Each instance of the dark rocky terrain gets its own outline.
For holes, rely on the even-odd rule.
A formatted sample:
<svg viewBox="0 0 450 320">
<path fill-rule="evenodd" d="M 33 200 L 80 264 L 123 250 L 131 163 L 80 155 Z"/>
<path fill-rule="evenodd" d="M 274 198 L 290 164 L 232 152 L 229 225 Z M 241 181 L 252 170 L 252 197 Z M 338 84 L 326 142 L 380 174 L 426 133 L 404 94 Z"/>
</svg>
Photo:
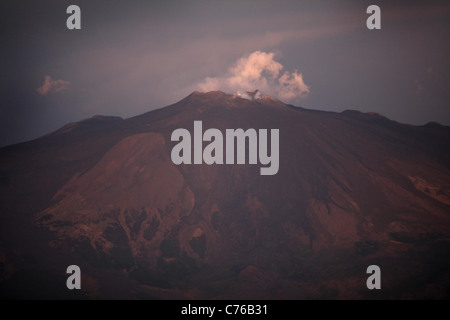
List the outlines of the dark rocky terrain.
<svg viewBox="0 0 450 320">
<path fill-rule="evenodd" d="M 201 93 L 195 92 L 176 104 L 129 119 L 98 116 L 67 125 L 56 132 L 32 141 L 0 149 L 0 293 L 3 298 L 40 298 L 259 299 L 378 299 L 442 299 L 450 296 L 450 128 L 434 123 L 423 126 L 413 126 L 394 122 L 378 114 L 349 111 L 338 113 L 314 111 L 288 105 L 269 98 L 248 100 L 218 92 Z M 170 135 L 177 128 L 193 129 L 193 120 L 203 120 L 203 128 L 280 129 L 280 169 L 275 176 L 262 176 L 259 172 L 260 165 L 173 165 L 170 156 L 172 146 Z M 65 268 L 71 264 L 80 265 L 82 272 L 82 290 L 74 293 L 65 288 Z M 382 289 L 371 291 L 366 288 L 366 268 L 372 264 L 380 265 L 382 273 Z"/>
</svg>

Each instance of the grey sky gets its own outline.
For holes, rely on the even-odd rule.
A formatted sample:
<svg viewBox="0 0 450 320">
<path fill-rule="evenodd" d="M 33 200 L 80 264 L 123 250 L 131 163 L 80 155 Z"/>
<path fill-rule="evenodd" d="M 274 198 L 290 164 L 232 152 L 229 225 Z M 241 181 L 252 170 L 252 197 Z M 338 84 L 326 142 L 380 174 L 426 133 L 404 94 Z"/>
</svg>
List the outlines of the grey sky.
<svg viewBox="0 0 450 320">
<path fill-rule="evenodd" d="M 146 1 L 8 1 L 0 3 L 1 42 L 0 115 L 0 146 L 35 138 L 54 130 L 71 121 L 77 121 L 95 114 L 114 115 L 129 117 L 174 103 L 195 90 L 206 77 L 223 77 L 238 60 L 256 51 L 272 53 L 286 71 L 302 73 L 304 82 L 311 88 L 307 95 L 288 102 L 308 108 L 337 111 L 348 109 L 377 112 L 397 121 L 415 124 L 437 121 L 450 126 L 449 98 L 450 94 L 449 58 L 450 4 L 446 1 L 386 1 Z M 66 7 L 71 4 L 79 4 L 82 14 L 82 30 L 69 31 L 66 27 Z M 382 12 L 382 29 L 371 31 L 366 28 L 366 7 L 371 4 L 379 4 Z"/>
</svg>

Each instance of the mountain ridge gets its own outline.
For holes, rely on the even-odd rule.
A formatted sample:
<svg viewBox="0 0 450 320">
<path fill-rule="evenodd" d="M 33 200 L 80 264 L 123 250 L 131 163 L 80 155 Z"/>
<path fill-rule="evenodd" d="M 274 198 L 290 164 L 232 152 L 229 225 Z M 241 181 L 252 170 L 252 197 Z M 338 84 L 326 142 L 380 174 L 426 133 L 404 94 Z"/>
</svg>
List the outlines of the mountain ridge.
<svg viewBox="0 0 450 320">
<path fill-rule="evenodd" d="M 366 114 L 322 112 L 289 106 L 272 99 L 249 100 L 218 92 L 204 93 L 194 92 L 177 103 L 127 119 L 94 118 L 94 127 L 52 135 L 19 146 L 0 149 L 2 243 L 16 243 L 4 248 L 10 260 L 18 264 L 20 257 L 13 252 L 25 250 L 29 244 L 11 231 L 25 223 L 32 229 L 50 230 L 53 238 L 49 242 L 56 252 L 63 250 L 93 270 L 126 270 L 120 278 L 125 283 L 134 279 L 144 286 L 122 292 L 127 297 L 134 290 L 162 295 L 164 290 L 187 297 L 222 298 L 237 296 L 241 298 L 352 298 L 371 297 L 366 290 L 364 265 L 376 260 L 386 268 L 384 297 L 404 298 L 408 295 L 442 297 L 446 295 L 445 288 L 436 283 L 447 283 L 449 260 L 436 258 L 449 247 L 450 236 L 449 211 L 450 195 L 447 127 L 423 127 L 400 124 L 383 117 Z M 172 147 L 171 134 L 177 127 L 192 130 L 194 120 L 202 120 L 204 128 L 280 129 L 280 171 L 274 176 L 260 176 L 257 167 L 250 165 L 174 165 L 169 158 Z M 436 280 L 426 280 L 431 269 Z M 397 289 L 403 284 L 414 292 Z M 421 255 L 425 260 L 416 262 Z"/>
</svg>

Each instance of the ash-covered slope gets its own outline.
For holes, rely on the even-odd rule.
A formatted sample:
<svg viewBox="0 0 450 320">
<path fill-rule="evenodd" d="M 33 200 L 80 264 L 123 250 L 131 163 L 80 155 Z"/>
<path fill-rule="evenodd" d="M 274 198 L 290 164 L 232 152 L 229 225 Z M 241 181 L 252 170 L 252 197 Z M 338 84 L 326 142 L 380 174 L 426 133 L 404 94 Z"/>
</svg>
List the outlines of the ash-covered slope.
<svg viewBox="0 0 450 320">
<path fill-rule="evenodd" d="M 236 298 L 348 298 L 375 297 L 398 298 L 446 297 L 448 293 L 450 260 L 442 256 L 450 247 L 450 213 L 449 128 L 441 126 L 416 127 L 397 123 L 378 115 L 347 111 L 340 114 L 307 110 L 286 105 L 270 98 L 248 100 L 218 92 L 201 93 L 195 92 L 176 104 L 129 119 L 94 119 L 88 123 L 73 124 L 43 138 L 24 144 L 5 148 L 0 151 L 3 220 L 16 227 L 31 221 L 40 227 L 28 227 L 32 230 L 51 230 L 50 242 L 55 251 L 70 252 L 70 258 L 86 262 L 92 269 L 91 280 L 97 284 L 93 297 L 106 297 L 102 284 L 109 278 L 93 276 L 100 270 L 126 270 L 120 276 L 131 288 L 121 294 L 137 298 L 139 292 L 151 292 L 152 296 L 163 297 L 170 292 L 179 297 Z M 280 129 L 280 169 L 274 176 L 260 176 L 259 165 L 174 165 L 169 157 L 172 148 L 171 133 L 178 128 L 186 128 L 192 133 L 194 120 L 203 121 L 203 129 Z M 383 291 L 375 294 L 366 288 L 366 267 L 376 263 L 383 269 Z M 14 269 L 13 246 L 26 247 L 25 242 L 2 230 L 5 264 Z M 11 270 L 4 282 L 11 282 Z"/>
</svg>

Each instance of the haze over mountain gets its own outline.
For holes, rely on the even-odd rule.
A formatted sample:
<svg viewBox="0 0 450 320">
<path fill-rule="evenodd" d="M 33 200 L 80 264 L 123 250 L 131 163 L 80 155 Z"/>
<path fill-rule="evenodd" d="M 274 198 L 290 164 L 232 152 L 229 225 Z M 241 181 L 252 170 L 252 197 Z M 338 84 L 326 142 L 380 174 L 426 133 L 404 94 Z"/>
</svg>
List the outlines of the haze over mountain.
<svg viewBox="0 0 450 320">
<path fill-rule="evenodd" d="M 1 225 L 0 248 L 0 292 L 3 297 L 178 298 L 206 298 L 223 299 L 238 298 L 448 298 L 450 291 L 450 154 L 450 127 L 435 124 L 414 126 L 397 123 L 377 114 L 347 110 L 341 113 L 314 111 L 288 105 L 269 97 L 248 99 L 216 91 L 204 93 L 196 92 L 175 104 L 128 119 L 98 116 L 67 125 L 57 131 L 36 140 L 0 149 L 0 213 Z M 202 120 L 203 129 L 280 129 L 280 164 L 278 174 L 271 176 L 261 176 L 256 165 L 173 165 L 170 155 L 172 149 L 171 132 L 184 127 L 192 133 L 194 120 Z M 65 268 L 71 264 L 80 265 L 83 276 L 83 292 L 69 292 L 65 286 Z M 366 287 L 366 268 L 374 263 L 382 269 L 382 290 L 369 291 Z"/>
</svg>

